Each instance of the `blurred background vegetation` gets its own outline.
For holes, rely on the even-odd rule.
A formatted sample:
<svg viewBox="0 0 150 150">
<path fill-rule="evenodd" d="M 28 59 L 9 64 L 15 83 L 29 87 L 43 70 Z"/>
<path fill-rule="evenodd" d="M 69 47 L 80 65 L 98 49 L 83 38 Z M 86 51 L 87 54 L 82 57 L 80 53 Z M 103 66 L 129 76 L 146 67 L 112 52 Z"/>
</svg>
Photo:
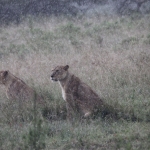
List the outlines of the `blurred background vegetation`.
<svg viewBox="0 0 150 150">
<path fill-rule="evenodd" d="M 150 12 L 150 1 L 148 0 L 104 0 L 81 0 L 83 1 L 77 0 L 26 0 L 1 0 L 0 3 L 0 23 L 3 24 L 3 23 L 8 24 L 11 22 L 18 24 L 27 16 L 29 15 L 36 16 L 49 16 L 54 15 L 58 16 L 64 14 L 68 16 L 74 16 L 86 14 L 87 15 L 106 14 L 113 15 L 111 14 L 128 15 L 133 13 L 137 13 L 146 14 Z"/>
</svg>

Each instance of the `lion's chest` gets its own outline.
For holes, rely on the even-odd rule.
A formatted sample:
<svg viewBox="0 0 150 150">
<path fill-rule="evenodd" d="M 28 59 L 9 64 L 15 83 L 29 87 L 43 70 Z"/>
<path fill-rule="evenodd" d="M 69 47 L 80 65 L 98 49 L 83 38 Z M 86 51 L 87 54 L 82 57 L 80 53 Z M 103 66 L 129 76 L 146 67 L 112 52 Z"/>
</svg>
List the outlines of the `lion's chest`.
<svg viewBox="0 0 150 150">
<path fill-rule="evenodd" d="M 61 84 L 60 85 L 62 92 L 62 96 L 65 101 L 66 101 L 66 93 L 64 89 Z"/>
<path fill-rule="evenodd" d="M 63 88 L 62 91 L 62 96 L 65 101 L 66 101 L 66 94 Z"/>
</svg>

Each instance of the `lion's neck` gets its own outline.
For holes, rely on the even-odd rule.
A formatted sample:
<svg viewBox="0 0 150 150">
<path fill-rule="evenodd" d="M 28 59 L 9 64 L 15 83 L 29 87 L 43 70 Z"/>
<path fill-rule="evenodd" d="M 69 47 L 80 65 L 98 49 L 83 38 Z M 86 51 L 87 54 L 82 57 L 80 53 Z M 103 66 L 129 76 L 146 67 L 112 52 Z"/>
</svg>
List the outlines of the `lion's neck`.
<svg viewBox="0 0 150 150">
<path fill-rule="evenodd" d="M 69 82 L 72 76 L 73 75 L 68 72 L 67 76 L 62 80 L 59 81 L 61 87 L 63 88 L 67 85 L 68 85 Z"/>
<path fill-rule="evenodd" d="M 68 73 L 66 77 L 67 78 L 63 78 L 65 79 L 59 81 L 60 86 L 62 91 L 62 96 L 65 101 L 66 101 L 66 91 L 72 76 L 72 75 Z"/>
</svg>

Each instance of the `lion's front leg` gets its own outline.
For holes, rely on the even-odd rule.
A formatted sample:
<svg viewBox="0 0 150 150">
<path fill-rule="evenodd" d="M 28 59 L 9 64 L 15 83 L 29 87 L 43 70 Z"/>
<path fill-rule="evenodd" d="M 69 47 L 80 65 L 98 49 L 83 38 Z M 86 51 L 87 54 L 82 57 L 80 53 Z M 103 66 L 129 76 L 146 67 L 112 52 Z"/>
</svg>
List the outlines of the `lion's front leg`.
<svg viewBox="0 0 150 150">
<path fill-rule="evenodd" d="M 69 121 L 73 120 L 74 112 L 74 108 L 73 110 L 72 105 L 67 102 L 66 101 L 67 114 L 67 118 Z"/>
<path fill-rule="evenodd" d="M 66 103 L 67 103 L 66 105 L 67 109 L 67 118 L 72 121 L 73 121 L 78 118 L 80 117 L 80 110 L 78 105 L 74 99 L 67 99 Z"/>
</svg>

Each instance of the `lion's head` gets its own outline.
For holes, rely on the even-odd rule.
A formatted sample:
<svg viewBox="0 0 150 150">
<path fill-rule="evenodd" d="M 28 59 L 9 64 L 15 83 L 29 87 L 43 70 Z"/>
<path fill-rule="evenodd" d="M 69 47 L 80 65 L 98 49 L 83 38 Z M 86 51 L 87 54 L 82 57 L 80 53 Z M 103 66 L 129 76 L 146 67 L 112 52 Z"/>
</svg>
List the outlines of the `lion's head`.
<svg viewBox="0 0 150 150">
<path fill-rule="evenodd" d="M 9 71 L 0 71 L 0 84 L 5 84 L 6 83 L 6 79 L 8 75 Z"/>
<path fill-rule="evenodd" d="M 69 66 L 67 65 L 65 66 L 58 66 L 54 69 L 52 70 L 51 79 L 51 80 L 56 81 L 60 81 L 66 78 L 68 74 L 68 70 Z"/>
</svg>

